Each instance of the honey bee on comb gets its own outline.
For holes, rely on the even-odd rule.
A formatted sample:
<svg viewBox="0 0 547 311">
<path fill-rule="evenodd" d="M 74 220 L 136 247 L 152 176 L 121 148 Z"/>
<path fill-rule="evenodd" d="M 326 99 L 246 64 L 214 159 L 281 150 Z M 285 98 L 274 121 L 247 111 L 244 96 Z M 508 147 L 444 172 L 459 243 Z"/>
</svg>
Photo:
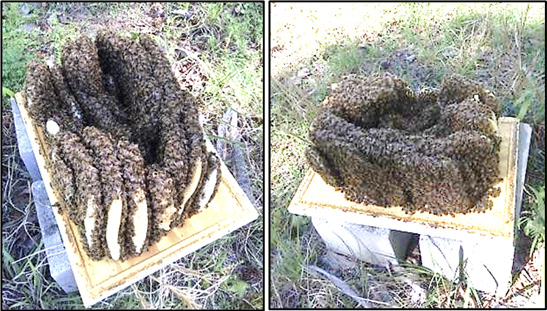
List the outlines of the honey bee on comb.
<svg viewBox="0 0 547 311">
<path fill-rule="evenodd" d="M 122 223 L 122 213 L 125 209 L 126 201 L 123 195 L 123 185 L 122 166 L 117 153 L 113 140 L 109 134 L 102 131 L 95 127 L 89 126 L 83 130 L 82 140 L 84 144 L 92 153 L 95 166 L 100 170 L 100 176 L 101 188 L 93 191 L 102 191 L 103 195 L 103 205 L 106 210 L 107 217 L 106 222 L 106 240 L 109 250 L 110 257 L 115 260 L 119 259 L 123 251 L 122 246 L 124 241 L 120 238 L 120 234 Z"/>
<path fill-rule="evenodd" d="M 191 216 L 202 211 L 210 201 L 220 182 L 220 168 L 219 157 L 211 150 L 207 150 L 203 153 L 208 155 L 206 162 L 204 161 L 201 180 L 192 197 L 190 207 L 185 210 L 185 213 L 187 217 Z"/>
<path fill-rule="evenodd" d="M 66 205 L 65 207 L 69 215 L 73 215 L 73 219 L 78 226 L 85 242 L 86 249 L 91 257 L 95 259 L 103 258 L 107 251 L 104 247 L 107 241 L 106 231 L 107 227 L 105 221 L 107 216 L 104 204 L 100 172 L 95 163 L 91 150 L 87 149 L 79 135 L 67 131 L 60 133 L 56 140 L 60 158 L 73 170 L 76 192 L 75 205 Z M 59 178 L 67 178 L 59 175 L 58 173 L 53 175 Z"/>
<path fill-rule="evenodd" d="M 357 202 L 387 206 L 401 206 L 407 212 L 426 211 L 431 213 L 452 215 L 491 208 L 491 198 L 500 194 L 493 187 L 498 180 L 499 146 L 500 138 L 497 131 L 497 118 L 500 112 L 499 102 L 489 91 L 459 76 L 450 76 L 443 80 L 440 90 L 427 89 L 415 94 L 403 80 L 389 74 L 368 76 L 349 75 L 342 78 L 319 108 L 310 128 L 310 138 L 312 145 L 306 153 L 309 164 L 324 180 L 344 193 L 347 199 Z"/>
<path fill-rule="evenodd" d="M 119 86 L 121 106 L 125 108 L 129 123 L 136 129 L 132 131 L 131 141 L 136 141 L 147 162 L 151 163 L 156 161 L 157 149 L 157 140 L 160 130 L 158 120 L 158 112 L 160 104 L 152 94 L 160 89 L 159 82 L 151 77 L 152 68 L 145 50 L 136 42 L 128 38 L 121 37 L 107 30 L 97 32 L 98 55 L 105 55 L 107 64 L 102 66 L 111 69 L 107 73 L 113 76 Z"/>
<path fill-rule="evenodd" d="M 174 222 L 179 225 L 187 215 L 192 214 L 192 196 L 198 191 L 198 187 L 204 179 L 208 165 L 215 166 L 215 162 L 208 162 L 207 158 L 209 154 L 206 150 L 202 127 L 199 123 L 197 109 L 190 94 L 182 91 L 178 85 L 172 72 L 168 66 L 168 61 L 150 36 L 144 35 L 140 37 L 139 42 L 148 53 L 153 69 L 152 75 L 159 80 L 164 80 L 162 92 L 162 103 L 160 111 L 160 126 L 164 129 L 165 148 L 163 152 L 164 166 L 171 167 L 170 171 L 174 179 L 178 181 L 177 188 L 185 190 L 179 192 L 176 199 L 176 203 L 178 207 Z M 173 159 L 185 158 L 185 164 L 181 165 Z M 185 148 L 177 148 L 173 145 L 181 142 L 185 144 Z M 175 155 L 182 150 L 187 150 L 186 154 Z"/>
<path fill-rule="evenodd" d="M 38 61 L 29 65 L 25 82 L 25 92 L 27 107 L 34 122 L 46 130 L 46 142 L 49 151 L 46 157 L 46 167 L 52 176 L 52 181 L 61 198 L 61 210 L 77 225 L 86 252 L 91 259 L 98 260 L 108 257 L 113 260 L 124 260 L 141 254 L 173 229 L 184 225 L 185 219 L 203 210 L 213 198 L 220 181 L 220 160 L 213 148 L 208 147 L 202 126 L 199 121 L 198 100 L 180 87 L 163 52 L 150 36 L 143 35 L 136 40 L 121 36 L 109 30 L 101 29 L 94 40 L 83 36 L 67 44 L 62 53 L 61 68 L 54 64 L 46 65 Z"/>
<path fill-rule="evenodd" d="M 134 254 L 139 254 L 146 248 L 145 241 L 147 236 L 147 232 L 149 217 L 149 204 L 147 200 L 146 189 L 146 171 L 145 162 L 141 154 L 137 145 L 121 139 L 118 143 L 118 158 L 121 162 L 125 193 L 125 200 L 127 204 L 123 210 L 122 218 L 124 221 L 122 225 L 122 230 L 125 236 L 123 240 L 124 251 L 123 258 L 126 258 Z"/>
<path fill-rule="evenodd" d="M 98 50 L 94 43 L 88 38 L 82 36 L 76 40 L 67 44 L 62 55 L 62 69 L 76 100 L 79 104 L 85 117 L 86 125 L 90 125 L 94 124 L 100 128 L 112 133 L 119 137 L 127 137 L 129 134 L 129 130 L 123 122 L 125 118 L 115 99 L 107 94 L 103 82 L 103 74 L 99 63 Z"/>
<path fill-rule="evenodd" d="M 63 93 L 59 93 L 58 87 L 62 87 L 56 81 L 50 70 L 46 64 L 36 61 L 31 61 L 27 67 L 27 74 L 24 87 L 27 99 L 26 105 L 29 109 L 30 116 L 44 125 L 49 119 L 59 124 L 64 124 L 74 130 L 78 125 L 79 120 L 75 120 L 70 114 L 67 106 L 65 106 L 66 102 L 62 98 Z"/>
<path fill-rule="evenodd" d="M 148 230 L 150 231 L 149 236 L 150 241 L 154 242 L 158 240 L 173 227 L 173 221 L 176 215 L 177 209 L 175 202 L 175 191 L 176 191 L 173 179 L 167 171 L 166 169 L 154 163 L 147 168 L 147 174 L 146 178 L 150 195 L 151 196 L 150 200 L 151 204 Z"/>
</svg>

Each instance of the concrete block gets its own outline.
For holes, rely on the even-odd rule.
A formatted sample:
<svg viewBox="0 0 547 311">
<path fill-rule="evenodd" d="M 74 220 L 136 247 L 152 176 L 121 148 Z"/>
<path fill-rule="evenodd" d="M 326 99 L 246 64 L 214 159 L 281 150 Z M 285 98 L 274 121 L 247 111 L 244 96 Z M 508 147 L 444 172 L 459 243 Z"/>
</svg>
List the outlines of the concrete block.
<svg viewBox="0 0 547 311">
<path fill-rule="evenodd" d="M 469 285 L 476 289 L 502 296 L 506 293 L 509 288 L 512 277 L 511 269 L 513 264 L 513 257 L 514 249 L 512 240 L 496 237 L 480 236 L 469 234 L 467 239 L 460 240 L 420 235 L 420 248 L 422 261 L 422 265 L 429 268 L 434 271 L 439 273 L 451 280 L 457 281 L 461 276 L 466 280 Z"/>
<path fill-rule="evenodd" d="M 33 181 L 37 181 L 42 179 L 32 148 L 25 126 L 23 122 L 17 102 L 12 98 L 10 100 L 15 126 L 18 145 L 19 152 L 22 159 Z"/>
<path fill-rule="evenodd" d="M 521 208 L 522 204 L 522 197 L 525 178 L 531 138 L 532 132 L 532 127 L 525 123 L 520 123 L 519 128 L 519 146 L 517 164 L 517 173 L 516 196 L 516 209 L 515 214 L 520 215 Z"/>
<path fill-rule="evenodd" d="M 43 241 L 51 276 L 67 294 L 78 290 L 65 249 L 62 242 L 60 233 L 55 220 L 51 207 L 33 151 L 31 143 L 17 103 L 14 98 L 10 100 L 14 120 L 19 153 L 33 181 L 32 187 L 32 191 Z"/>
<path fill-rule="evenodd" d="M 32 193 L 34 198 L 38 219 L 40 226 L 43 241 L 51 276 L 60 286 L 66 293 L 73 292 L 78 290 L 77 286 L 61 237 L 43 181 L 39 180 L 32 184 Z"/>
<path fill-rule="evenodd" d="M 398 259 L 404 259 L 413 234 L 409 233 L 370 226 L 343 222 L 316 217 L 312 217 L 312 222 L 317 231 L 324 241 L 329 249 L 335 252 L 354 257 L 369 263 L 386 267 L 398 263 Z"/>
</svg>

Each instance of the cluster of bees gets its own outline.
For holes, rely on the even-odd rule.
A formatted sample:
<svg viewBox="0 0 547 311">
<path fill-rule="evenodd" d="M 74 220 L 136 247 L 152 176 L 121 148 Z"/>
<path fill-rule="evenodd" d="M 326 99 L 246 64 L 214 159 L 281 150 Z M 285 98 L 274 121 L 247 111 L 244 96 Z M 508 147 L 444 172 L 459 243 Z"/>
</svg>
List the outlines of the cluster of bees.
<svg viewBox="0 0 547 311">
<path fill-rule="evenodd" d="M 500 180 L 498 171 L 500 138 L 497 127 L 497 118 L 502 110 L 499 102 L 489 91 L 459 76 L 450 76 L 445 78 L 439 90 L 424 90 L 415 94 L 403 80 L 388 74 L 366 77 L 355 75 L 344 76 L 338 84 L 333 86 L 331 93 L 321 105 L 310 129 L 311 146 L 305 153 L 311 166 L 325 181 L 344 193 L 348 200 L 387 207 L 400 206 L 408 213 L 424 211 L 440 215 L 473 212 L 482 212 L 492 207 L 491 197 L 499 196 L 500 190 L 494 186 Z"/>
<path fill-rule="evenodd" d="M 213 148 L 206 142 L 196 106 L 196 99 L 180 88 L 161 49 L 150 37 L 143 35 L 136 41 L 105 30 L 97 32 L 95 40 L 83 36 L 65 46 L 59 68 L 53 63 L 32 62 L 28 67 L 25 85 L 26 105 L 35 123 L 46 129 L 46 140 L 49 152 L 46 156 L 48 169 L 52 176 L 52 181 L 62 197 L 61 211 L 67 214 L 78 227 L 88 255 L 93 259 L 110 258 L 114 260 L 123 260 L 141 253 L 172 229 L 183 225 L 185 219 L 205 208 L 213 196 L 220 181 L 220 161 Z"/>
</svg>

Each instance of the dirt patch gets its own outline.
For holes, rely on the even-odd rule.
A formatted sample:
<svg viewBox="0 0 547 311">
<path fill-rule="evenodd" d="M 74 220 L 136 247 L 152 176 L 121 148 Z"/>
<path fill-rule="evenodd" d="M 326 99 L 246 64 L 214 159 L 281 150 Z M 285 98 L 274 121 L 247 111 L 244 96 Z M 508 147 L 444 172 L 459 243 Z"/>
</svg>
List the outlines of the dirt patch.
<svg viewBox="0 0 547 311">
<path fill-rule="evenodd" d="M 434 68 L 429 67 L 420 62 L 417 56 L 411 50 L 405 49 L 401 49 L 395 51 L 388 57 L 383 60 L 379 63 L 381 70 L 388 72 L 400 77 L 405 77 L 405 81 L 410 84 L 411 88 L 414 90 L 419 90 L 427 86 L 431 88 L 438 88 L 440 85 L 440 81 L 436 81 Z M 373 71 L 371 70 L 366 70 L 370 75 Z"/>
</svg>

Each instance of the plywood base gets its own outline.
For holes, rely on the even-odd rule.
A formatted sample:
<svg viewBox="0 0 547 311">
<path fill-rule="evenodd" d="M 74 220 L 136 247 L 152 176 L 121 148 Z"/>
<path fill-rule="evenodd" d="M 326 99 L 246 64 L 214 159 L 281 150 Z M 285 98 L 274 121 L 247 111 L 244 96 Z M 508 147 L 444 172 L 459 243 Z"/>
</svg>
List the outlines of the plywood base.
<svg viewBox="0 0 547 311">
<path fill-rule="evenodd" d="M 186 255 L 255 220 L 260 215 L 221 160 L 221 168 L 222 179 L 215 195 L 212 200 L 203 211 L 187 219 L 182 227 L 175 228 L 155 244 L 150 247 L 147 252 L 125 261 L 114 261 L 110 259 L 104 259 L 99 261 L 91 260 L 86 253 L 76 225 L 72 222 L 66 214 L 60 212 L 61 198 L 52 185 L 50 175 L 46 168 L 47 146 L 44 142 L 44 130 L 33 123 L 24 106 L 25 99 L 20 92 L 16 97 L 38 164 L 66 250 L 84 305 L 88 307 L 164 267 Z"/>
<path fill-rule="evenodd" d="M 335 219 L 347 222 L 423 234 L 431 234 L 431 228 L 440 228 L 448 230 L 438 230 L 442 234 L 446 234 L 448 238 L 453 238 L 460 232 L 503 237 L 512 240 L 514 233 L 516 172 L 518 155 L 518 120 L 514 118 L 499 118 L 499 130 L 502 137 L 500 148 L 500 158 L 499 169 L 502 180 L 497 186 L 501 188 L 501 194 L 493 200 L 493 208 L 484 212 L 476 212 L 451 216 L 442 216 L 431 214 L 427 212 L 417 212 L 413 214 L 408 214 L 400 207 L 386 207 L 355 203 L 345 199 L 344 194 L 326 183 L 320 176 L 310 169 L 298 189 L 289 206 L 289 211 L 292 213 L 329 219 Z"/>
</svg>

